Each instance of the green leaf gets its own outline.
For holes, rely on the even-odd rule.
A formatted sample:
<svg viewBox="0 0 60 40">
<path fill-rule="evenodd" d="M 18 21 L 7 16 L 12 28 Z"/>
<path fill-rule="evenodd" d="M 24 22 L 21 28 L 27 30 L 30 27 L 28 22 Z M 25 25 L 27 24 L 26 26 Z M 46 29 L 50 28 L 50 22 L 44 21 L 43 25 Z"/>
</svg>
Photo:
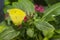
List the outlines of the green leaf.
<svg viewBox="0 0 60 40">
<path fill-rule="evenodd" d="M 60 38 L 55 39 L 57 38 L 51 40 L 60 40 Z"/>
<path fill-rule="evenodd" d="M 5 31 L 1 33 L 0 34 L 0 38 L 4 40 L 10 40 L 18 36 L 20 32 L 15 30 L 10 26 L 11 27 L 7 27 Z"/>
<path fill-rule="evenodd" d="M 59 35 L 60 33 L 60 29 L 58 29 L 54 31 L 57 32 Z"/>
<path fill-rule="evenodd" d="M 5 5 L 6 5 L 10 4 L 9 0 L 4 0 Z"/>
<path fill-rule="evenodd" d="M 51 5 L 56 3 L 58 1 L 56 0 L 46 0 L 44 1 L 48 4 L 49 8 Z"/>
<path fill-rule="evenodd" d="M 41 34 L 38 34 L 38 36 L 39 40 L 43 40 L 43 38 Z"/>
<path fill-rule="evenodd" d="M 32 14 L 30 13 L 34 13 L 34 6 L 32 2 L 28 0 L 21 0 L 18 2 L 13 2 L 12 5 L 14 8 L 18 8 L 24 10 L 26 12 Z"/>
<path fill-rule="evenodd" d="M 11 9 L 12 8 L 14 7 L 10 5 L 8 5 L 4 7 L 4 13 L 7 14 L 7 10 Z"/>
<path fill-rule="evenodd" d="M 0 33 L 2 33 L 7 27 L 5 24 L 4 20 L 3 22 L 0 23 Z"/>
<path fill-rule="evenodd" d="M 60 3 L 58 3 L 53 5 L 45 11 L 43 16 L 41 20 L 44 21 L 44 20 L 47 21 L 55 20 L 55 18 L 53 17 L 60 15 Z"/>
<path fill-rule="evenodd" d="M 52 40 L 60 40 L 60 35 L 54 35 L 52 38 Z"/>
<path fill-rule="evenodd" d="M 4 31 L 6 28 L 6 26 L 4 25 L 0 25 L 0 33 Z"/>
<path fill-rule="evenodd" d="M 27 34 L 29 37 L 33 37 L 34 35 L 34 29 L 30 28 L 27 29 Z"/>
<path fill-rule="evenodd" d="M 41 22 L 40 20 L 38 21 L 37 21 L 33 24 L 35 24 L 37 29 L 41 31 L 42 31 L 44 36 L 50 38 L 53 36 L 55 28 L 50 24 L 47 22 Z"/>
<path fill-rule="evenodd" d="M 49 40 L 46 36 L 43 40 Z"/>
</svg>

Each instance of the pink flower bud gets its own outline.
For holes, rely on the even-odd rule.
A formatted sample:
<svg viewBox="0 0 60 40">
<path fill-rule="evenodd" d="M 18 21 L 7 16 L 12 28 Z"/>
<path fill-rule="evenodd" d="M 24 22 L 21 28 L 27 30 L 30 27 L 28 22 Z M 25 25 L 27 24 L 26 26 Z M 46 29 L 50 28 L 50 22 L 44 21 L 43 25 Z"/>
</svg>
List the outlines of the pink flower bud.
<svg viewBox="0 0 60 40">
<path fill-rule="evenodd" d="M 40 7 L 36 4 L 35 6 L 34 4 L 35 10 L 36 11 L 40 10 L 37 8 Z"/>
<path fill-rule="evenodd" d="M 44 11 L 44 7 L 40 5 L 39 8 L 39 12 L 43 13 Z"/>
<path fill-rule="evenodd" d="M 45 12 L 44 11 L 44 7 L 42 5 L 38 6 L 36 3 L 35 7 L 35 11 L 37 11 L 41 13 Z"/>
</svg>

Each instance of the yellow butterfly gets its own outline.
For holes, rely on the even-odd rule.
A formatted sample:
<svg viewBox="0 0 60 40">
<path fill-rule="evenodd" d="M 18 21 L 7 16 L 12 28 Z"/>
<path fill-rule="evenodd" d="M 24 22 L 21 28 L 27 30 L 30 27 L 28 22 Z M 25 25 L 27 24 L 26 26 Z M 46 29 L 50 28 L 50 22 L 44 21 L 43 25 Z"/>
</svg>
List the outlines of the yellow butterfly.
<svg viewBox="0 0 60 40">
<path fill-rule="evenodd" d="M 8 12 L 10 17 L 12 21 L 15 25 L 20 25 L 24 19 L 26 15 L 26 13 L 20 9 L 13 8 L 15 9 L 10 9 L 6 12 Z"/>
</svg>

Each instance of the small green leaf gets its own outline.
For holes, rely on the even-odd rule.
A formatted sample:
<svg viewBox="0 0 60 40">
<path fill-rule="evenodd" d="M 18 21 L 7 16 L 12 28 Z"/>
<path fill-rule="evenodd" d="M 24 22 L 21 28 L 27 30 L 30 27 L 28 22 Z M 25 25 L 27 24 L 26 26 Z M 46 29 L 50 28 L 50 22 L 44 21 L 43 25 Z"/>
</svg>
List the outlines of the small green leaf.
<svg viewBox="0 0 60 40">
<path fill-rule="evenodd" d="M 60 29 L 58 29 L 54 31 L 57 32 L 59 35 L 60 33 Z"/>
<path fill-rule="evenodd" d="M 6 26 L 5 25 L 1 25 L 0 28 L 0 33 L 4 31 L 6 28 Z"/>
<path fill-rule="evenodd" d="M 60 35 L 54 35 L 52 38 L 52 40 L 60 40 Z"/>
<path fill-rule="evenodd" d="M 11 5 L 8 5 L 4 7 L 4 13 L 7 14 L 7 10 L 13 8 Z"/>
<path fill-rule="evenodd" d="M 0 23 L 0 33 L 2 33 L 7 27 L 5 24 L 4 20 L 3 22 Z"/>
<path fill-rule="evenodd" d="M 38 34 L 38 36 L 39 40 L 43 40 L 43 38 L 41 34 Z"/>
<path fill-rule="evenodd" d="M 6 6 L 7 5 L 10 3 L 9 0 L 4 0 Z"/>
<path fill-rule="evenodd" d="M 29 37 L 33 37 L 34 35 L 34 30 L 32 28 L 28 28 L 27 30 L 27 34 Z"/>
<path fill-rule="evenodd" d="M 43 40 L 49 40 L 46 36 Z"/>
<path fill-rule="evenodd" d="M 45 1 L 48 5 L 49 7 L 53 4 L 57 2 L 57 0 L 45 0 Z"/>
</svg>

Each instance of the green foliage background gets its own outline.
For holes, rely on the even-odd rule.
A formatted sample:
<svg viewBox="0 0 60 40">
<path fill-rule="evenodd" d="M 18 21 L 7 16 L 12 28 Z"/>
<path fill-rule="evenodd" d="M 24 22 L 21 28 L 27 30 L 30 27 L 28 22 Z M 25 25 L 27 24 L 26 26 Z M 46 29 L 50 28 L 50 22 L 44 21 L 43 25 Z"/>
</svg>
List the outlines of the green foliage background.
<svg viewBox="0 0 60 40">
<path fill-rule="evenodd" d="M 7 13 L 8 15 L 7 10 L 13 8 L 18 8 L 26 12 L 27 16 L 29 19 L 27 22 L 24 22 L 24 20 L 20 29 L 20 26 L 18 27 L 12 23 L 11 22 L 10 18 L 9 17 L 6 19 L 1 23 L 0 24 L 0 40 L 60 40 L 60 2 L 57 0 L 52 0 L 54 1 L 50 0 L 44 0 L 47 4 L 48 5 L 43 7 L 45 7 L 45 11 L 42 13 L 36 12 L 34 8 L 34 3 L 33 2 L 35 1 L 31 0 L 5 0 L 4 12 L 6 15 Z M 43 3 L 43 2 L 42 1 L 42 3 Z M 41 16 L 41 14 L 42 14 L 42 15 Z M 39 15 L 39 16 L 38 17 L 38 15 Z"/>
</svg>

